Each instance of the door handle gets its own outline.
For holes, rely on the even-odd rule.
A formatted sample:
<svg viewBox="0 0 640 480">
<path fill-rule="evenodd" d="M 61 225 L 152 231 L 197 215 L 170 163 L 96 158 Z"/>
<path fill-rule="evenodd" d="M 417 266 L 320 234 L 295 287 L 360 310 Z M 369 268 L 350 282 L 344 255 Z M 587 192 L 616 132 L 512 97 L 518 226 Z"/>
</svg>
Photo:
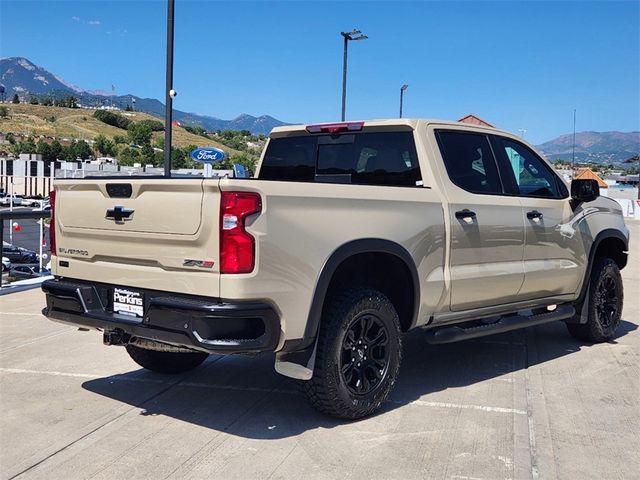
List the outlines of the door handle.
<svg viewBox="0 0 640 480">
<path fill-rule="evenodd" d="M 471 223 L 476 217 L 476 213 L 472 211 L 467 209 L 463 209 L 463 210 L 455 212 L 455 217 L 460 220 L 463 220 L 469 223 Z"/>
<path fill-rule="evenodd" d="M 541 219 L 543 216 L 544 215 L 540 212 L 536 210 L 532 210 L 532 211 L 527 212 L 527 218 L 530 219 Z"/>
</svg>

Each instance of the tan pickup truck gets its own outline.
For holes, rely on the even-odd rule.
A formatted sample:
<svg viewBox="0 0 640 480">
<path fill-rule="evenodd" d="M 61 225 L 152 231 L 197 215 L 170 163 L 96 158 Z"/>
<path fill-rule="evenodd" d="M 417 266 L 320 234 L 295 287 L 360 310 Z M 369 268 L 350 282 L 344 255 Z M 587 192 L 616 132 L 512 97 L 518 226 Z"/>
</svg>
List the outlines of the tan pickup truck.
<svg viewBox="0 0 640 480">
<path fill-rule="evenodd" d="M 48 301 L 44 313 L 50 319 L 103 331 L 105 344 L 123 345 L 139 365 L 158 372 L 182 372 L 200 365 L 209 354 L 275 352 L 275 370 L 302 381 L 312 404 L 325 413 L 344 418 L 358 418 L 373 413 L 386 400 L 397 380 L 402 352 L 402 333 L 420 326 L 430 343 L 447 343 L 558 320 L 565 321 L 572 336 L 594 343 L 614 337 L 623 306 L 623 286 L 619 270 L 627 264 L 628 232 L 617 202 L 601 196 L 594 181 L 574 181 L 570 191 L 554 169 L 520 138 L 495 129 L 441 121 L 402 119 L 283 127 L 272 131 L 254 178 L 88 178 L 80 180 L 57 180 L 52 196 L 52 263 L 55 279 L 42 284 Z"/>
</svg>

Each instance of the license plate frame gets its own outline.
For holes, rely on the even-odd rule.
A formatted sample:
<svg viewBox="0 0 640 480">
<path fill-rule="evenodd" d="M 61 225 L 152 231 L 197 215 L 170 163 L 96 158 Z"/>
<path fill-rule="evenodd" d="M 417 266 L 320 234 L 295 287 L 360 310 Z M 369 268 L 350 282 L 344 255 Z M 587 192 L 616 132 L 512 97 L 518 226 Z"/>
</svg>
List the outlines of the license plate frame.
<svg viewBox="0 0 640 480">
<path fill-rule="evenodd" d="M 141 322 L 144 317 L 144 309 L 145 305 L 144 298 L 144 292 L 138 290 L 125 287 L 114 287 L 112 293 L 112 307 L 114 314 L 124 315 L 131 318 L 132 320 Z"/>
</svg>

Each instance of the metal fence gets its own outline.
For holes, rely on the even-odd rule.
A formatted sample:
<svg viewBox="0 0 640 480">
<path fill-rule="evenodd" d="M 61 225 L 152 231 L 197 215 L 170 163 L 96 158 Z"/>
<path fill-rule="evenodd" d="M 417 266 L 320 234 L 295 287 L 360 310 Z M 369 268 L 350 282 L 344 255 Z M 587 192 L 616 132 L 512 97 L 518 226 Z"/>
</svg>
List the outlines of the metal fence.
<svg viewBox="0 0 640 480">
<path fill-rule="evenodd" d="M 50 218 L 50 211 L 36 211 L 19 209 L 21 210 L 8 210 L 0 211 L 0 244 L 4 250 L 6 238 L 5 237 L 5 231 L 8 227 L 8 233 L 14 228 L 14 223 L 24 220 L 41 220 L 46 218 Z M 34 225 L 27 231 L 23 233 L 20 227 L 20 232 L 16 232 L 15 235 L 21 234 L 25 236 L 29 234 L 29 238 L 25 238 L 21 243 L 28 242 L 34 242 L 37 234 L 39 257 L 39 271 L 42 271 L 43 261 L 43 243 L 48 240 L 45 234 L 46 229 L 43 221 L 40 221 L 38 227 Z M 3 276 L 0 274 L 0 288 L 2 288 Z"/>
</svg>

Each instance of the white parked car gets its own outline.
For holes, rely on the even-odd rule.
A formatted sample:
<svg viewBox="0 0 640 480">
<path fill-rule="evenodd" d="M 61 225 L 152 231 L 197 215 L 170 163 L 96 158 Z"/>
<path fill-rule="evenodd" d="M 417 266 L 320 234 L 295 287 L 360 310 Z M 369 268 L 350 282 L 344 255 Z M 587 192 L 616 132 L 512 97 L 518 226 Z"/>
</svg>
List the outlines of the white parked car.
<svg viewBox="0 0 640 480">
<path fill-rule="evenodd" d="M 2 259 L 2 271 L 8 271 L 11 267 L 11 263 L 9 259 L 9 258 L 3 256 Z"/>
<path fill-rule="evenodd" d="M 9 206 L 11 202 L 12 197 L 9 195 L 3 195 L 0 199 L 0 205 L 3 206 Z M 13 206 L 22 206 L 24 202 L 24 200 L 21 196 L 14 195 L 13 198 Z"/>
</svg>

